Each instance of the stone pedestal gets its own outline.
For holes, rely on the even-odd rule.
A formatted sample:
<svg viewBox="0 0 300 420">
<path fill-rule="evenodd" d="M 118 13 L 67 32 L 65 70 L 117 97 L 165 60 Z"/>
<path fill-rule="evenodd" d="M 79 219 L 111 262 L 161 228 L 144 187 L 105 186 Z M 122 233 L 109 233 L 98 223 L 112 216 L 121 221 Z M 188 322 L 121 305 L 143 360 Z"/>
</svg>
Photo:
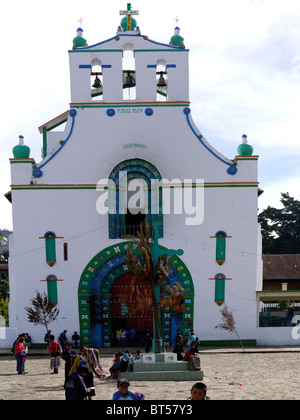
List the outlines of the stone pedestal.
<svg viewBox="0 0 300 420">
<path fill-rule="evenodd" d="M 199 381 L 203 380 L 203 370 L 194 371 L 190 371 L 188 362 L 184 361 L 177 361 L 177 355 L 174 353 L 144 353 L 140 362 L 134 362 L 134 368 L 133 372 L 123 372 L 121 376 L 126 378 L 130 381 Z"/>
</svg>

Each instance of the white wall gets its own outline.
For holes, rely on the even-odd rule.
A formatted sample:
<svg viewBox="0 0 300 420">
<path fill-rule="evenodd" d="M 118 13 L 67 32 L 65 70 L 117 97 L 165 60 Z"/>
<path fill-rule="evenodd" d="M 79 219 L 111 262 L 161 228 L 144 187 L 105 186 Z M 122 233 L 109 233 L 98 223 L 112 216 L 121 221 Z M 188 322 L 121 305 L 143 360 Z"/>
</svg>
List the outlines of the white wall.
<svg viewBox="0 0 300 420">
<path fill-rule="evenodd" d="M 294 327 L 265 327 L 257 328 L 257 345 L 262 346 L 300 346 L 300 335 L 299 326 Z"/>
</svg>

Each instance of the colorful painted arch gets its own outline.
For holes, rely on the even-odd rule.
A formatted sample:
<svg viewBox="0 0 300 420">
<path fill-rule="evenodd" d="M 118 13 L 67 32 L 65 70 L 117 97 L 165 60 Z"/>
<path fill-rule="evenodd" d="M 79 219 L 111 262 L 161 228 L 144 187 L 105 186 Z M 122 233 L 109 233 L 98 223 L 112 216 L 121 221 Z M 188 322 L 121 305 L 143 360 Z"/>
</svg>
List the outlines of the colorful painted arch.
<svg viewBox="0 0 300 420">
<path fill-rule="evenodd" d="M 93 258 L 85 268 L 82 273 L 79 283 L 78 294 L 79 317 L 81 341 L 85 345 L 92 345 L 98 347 L 111 347 L 112 343 L 111 326 L 111 288 L 114 282 L 124 274 L 129 272 L 125 259 L 128 247 L 133 242 L 127 241 L 110 246 L 104 249 Z M 176 280 L 184 289 L 183 296 L 185 311 L 180 316 L 174 317 L 170 308 L 163 308 L 162 315 L 162 324 L 165 343 L 166 346 L 172 346 L 174 337 L 179 327 L 184 335 L 188 334 L 194 323 L 194 287 L 192 278 L 190 273 L 183 261 L 177 256 L 173 256 L 168 259 L 171 272 L 167 280 L 167 285 L 174 285 Z M 161 295 L 166 295 L 163 291 Z"/>
</svg>

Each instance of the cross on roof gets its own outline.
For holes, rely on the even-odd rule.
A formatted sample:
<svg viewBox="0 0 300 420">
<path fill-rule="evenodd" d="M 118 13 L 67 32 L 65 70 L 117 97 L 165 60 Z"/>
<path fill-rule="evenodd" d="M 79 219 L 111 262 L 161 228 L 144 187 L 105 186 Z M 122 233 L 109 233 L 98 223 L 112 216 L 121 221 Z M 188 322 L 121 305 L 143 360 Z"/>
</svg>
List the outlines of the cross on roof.
<svg viewBox="0 0 300 420">
<path fill-rule="evenodd" d="M 126 15 L 127 17 L 127 30 L 130 31 L 131 29 L 131 15 L 139 15 L 139 11 L 137 11 L 131 10 L 131 3 L 128 3 L 127 6 L 127 10 L 122 10 L 120 11 L 120 15 Z"/>
<path fill-rule="evenodd" d="M 127 10 L 122 10 L 120 11 L 120 15 L 138 15 L 139 13 L 139 11 L 137 11 L 131 10 L 131 3 L 128 3 L 127 6 Z"/>
<path fill-rule="evenodd" d="M 82 25 L 83 19 L 81 16 L 78 20 L 79 24 L 80 22 L 80 28 Z"/>
</svg>

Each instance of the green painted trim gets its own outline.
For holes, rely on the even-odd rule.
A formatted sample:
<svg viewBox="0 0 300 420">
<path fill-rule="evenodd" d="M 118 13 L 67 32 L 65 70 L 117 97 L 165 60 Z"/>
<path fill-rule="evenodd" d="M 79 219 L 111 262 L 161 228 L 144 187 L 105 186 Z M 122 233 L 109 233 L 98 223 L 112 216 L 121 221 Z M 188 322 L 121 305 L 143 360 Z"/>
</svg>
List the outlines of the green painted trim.
<svg viewBox="0 0 300 420">
<path fill-rule="evenodd" d="M 46 260 L 47 264 L 51 267 L 56 264 L 56 240 L 57 239 L 49 237 L 51 238 L 45 238 L 46 256 Z"/>
<path fill-rule="evenodd" d="M 242 161 L 246 160 L 253 161 L 257 161 L 258 159 L 258 157 L 239 157 L 235 158 L 236 162 L 238 160 Z"/>
<path fill-rule="evenodd" d="M 225 279 L 216 279 L 215 282 L 215 301 L 219 306 L 225 302 Z"/>
<path fill-rule="evenodd" d="M 91 95 L 92 98 L 100 96 L 104 95 L 103 94 L 103 92 L 98 92 L 100 93 L 95 93 Z"/>
<path fill-rule="evenodd" d="M 66 117 L 66 119 L 58 123 L 50 128 L 45 127 L 47 128 L 47 132 L 51 131 L 61 125 L 67 122 L 68 119 Z"/>
<path fill-rule="evenodd" d="M 169 49 L 136 49 L 135 48 L 134 53 L 139 52 L 173 52 L 171 53 L 178 52 L 188 52 L 191 50 L 187 49 L 182 49 L 184 48 L 176 49 L 171 48 Z"/>
<path fill-rule="evenodd" d="M 148 104 L 144 104 L 136 103 L 130 102 L 132 103 L 124 104 L 125 105 L 105 104 L 107 105 L 101 104 L 71 104 L 73 109 L 74 108 L 124 108 L 138 108 L 157 107 L 186 107 L 190 105 L 187 103 L 168 103 L 154 104 L 152 103 Z"/>
<path fill-rule="evenodd" d="M 31 163 L 32 165 L 34 164 L 34 160 L 32 159 L 28 160 L 16 159 L 15 160 L 11 160 L 10 162 L 11 164 L 24 163 Z"/>
<path fill-rule="evenodd" d="M 47 284 L 47 288 L 48 302 L 52 304 L 52 305 L 56 305 L 58 302 L 57 282 L 58 281 L 48 281 Z"/>
<path fill-rule="evenodd" d="M 300 295 L 300 291 L 298 290 L 264 290 L 262 291 L 256 291 L 257 296 L 258 295 L 262 294 L 261 295 L 268 293 L 267 294 L 281 293 L 290 294 L 294 293 L 298 294 L 295 296 L 299 297 Z M 267 296 L 261 296 L 264 298 Z"/>
<path fill-rule="evenodd" d="M 97 49 L 83 50 L 79 50 L 75 49 L 77 50 L 70 50 L 67 52 L 72 53 L 86 53 L 103 52 L 122 52 L 123 54 L 123 49 Z"/>
<path fill-rule="evenodd" d="M 226 254 L 226 238 L 224 237 L 219 237 L 217 238 L 216 239 L 216 260 L 219 265 L 221 265 L 225 262 Z"/>
<path fill-rule="evenodd" d="M 47 155 L 47 127 L 43 127 L 43 157 L 44 159 Z"/>
<path fill-rule="evenodd" d="M 77 190 L 91 190 L 96 189 L 97 185 L 95 184 L 96 185 L 86 186 L 47 186 L 38 185 L 18 186 L 13 186 L 10 188 L 14 191 L 21 190 Z M 221 185 L 204 185 L 204 188 L 238 188 L 253 187 L 257 189 L 258 185 L 246 185 L 242 184 L 238 185 L 225 185 L 219 184 Z M 185 186 L 185 188 L 203 188 L 203 186 Z M 108 189 L 108 187 L 104 187 L 104 189 Z M 174 188 L 176 187 L 171 187 Z"/>
<path fill-rule="evenodd" d="M 21 187 L 12 187 L 12 190 L 29 190 L 33 189 L 38 190 L 90 190 L 94 190 L 96 189 L 96 185 L 92 186 L 82 186 L 84 187 L 76 186 L 54 186 L 52 187 L 32 185 L 31 186 Z"/>
<path fill-rule="evenodd" d="M 217 340 L 209 341 L 201 340 L 200 343 L 200 347 L 241 347 L 240 341 L 236 340 Z M 242 341 L 244 347 L 256 347 L 257 343 L 256 339 L 244 339 L 240 340 Z"/>
<path fill-rule="evenodd" d="M 159 95 L 166 97 L 169 96 L 165 93 L 158 90 L 157 89 L 157 94 L 161 94 Z"/>
<path fill-rule="evenodd" d="M 46 343 L 31 343 L 30 348 L 33 349 L 46 349 L 48 348 L 48 344 Z"/>
<path fill-rule="evenodd" d="M 231 187 L 235 188 L 236 187 L 253 187 L 257 188 L 258 186 L 258 184 L 253 185 L 249 185 L 242 184 L 238 185 L 215 185 L 203 186 L 206 188 L 218 188 L 222 187 L 226 188 Z"/>
</svg>

